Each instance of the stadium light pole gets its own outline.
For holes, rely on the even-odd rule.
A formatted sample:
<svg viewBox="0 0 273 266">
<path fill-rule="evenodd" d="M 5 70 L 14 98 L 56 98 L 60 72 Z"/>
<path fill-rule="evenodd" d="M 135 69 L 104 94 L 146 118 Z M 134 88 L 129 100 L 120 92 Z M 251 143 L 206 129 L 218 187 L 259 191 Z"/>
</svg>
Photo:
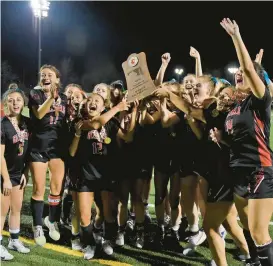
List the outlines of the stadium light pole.
<svg viewBox="0 0 273 266">
<path fill-rule="evenodd" d="M 180 83 L 180 77 L 183 73 L 185 71 L 181 68 L 182 69 L 176 68 L 175 70 L 175 74 L 176 72 L 178 82 Z"/>
<path fill-rule="evenodd" d="M 34 17 L 37 18 L 38 24 L 38 73 L 39 73 L 41 65 L 41 55 L 42 51 L 41 46 L 41 22 L 42 18 L 44 18 L 48 17 L 48 14 L 50 3 L 48 0 L 31 0 L 31 7 L 33 11 Z"/>
</svg>

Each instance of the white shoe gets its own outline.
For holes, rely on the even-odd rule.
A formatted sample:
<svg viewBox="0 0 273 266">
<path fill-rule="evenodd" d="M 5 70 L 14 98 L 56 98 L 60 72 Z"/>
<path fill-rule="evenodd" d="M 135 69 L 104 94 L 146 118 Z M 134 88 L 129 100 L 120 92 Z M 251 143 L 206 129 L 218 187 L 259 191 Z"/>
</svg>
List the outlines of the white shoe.
<svg viewBox="0 0 273 266">
<path fill-rule="evenodd" d="M 7 249 L 2 245 L 0 245 L 1 259 L 3 261 L 9 261 L 13 259 L 14 257 L 13 255 L 9 253 Z"/>
<path fill-rule="evenodd" d="M 37 245 L 42 246 L 44 246 L 46 243 L 46 238 L 45 238 L 42 226 L 33 226 L 34 239 Z"/>
<path fill-rule="evenodd" d="M 110 256 L 111 255 L 113 254 L 113 248 L 111 242 L 108 240 L 107 240 L 103 242 L 102 247 L 104 253 Z"/>
<path fill-rule="evenodd" d="M 91 246 L 90 245 L 86 246 L 83 250 L 84 255 L 84 259 L 89 260 L 93 258 L 95 254 L 96 246 Z"/>
<path fill-rule="evenodd" d="M 203 230 L 199 230 L 198 234 L 194 235 L 189 238 L 189 243 L 195 246 L 198 246 L 202 244 L 206 239 L 206 235 L 204 231 Z"/>
<path fill-rule="evenodd" d="M 189 238 L 189 244 L 187 245 L 183 251 L 183 255 L 188 256 L 189 256 L 193 255 L 198 245 L 201 245 L 206 239 L 206 235 L 204 231 L 203 230 L 199 230 L 197 234 L 194 235 Z"/>
<path fill-rule="evenodd" d="M 100 229 L 96 229 L 94 225 L 93 226 L 93 236 L 96 244 L 98 245 L 102 245 L 103 237 L 103 228 L 101 227 Z"/>
<path fill-rule="evenodd" d="M 72 250 L 79 251 L 83 250 L 83 244 L 81 243 L 79 238 L 75 238 L 77 239 L 71 240 Z"/>
<path fill-rule="evenodd" d="M 58 241 L 60 239 L 60 235 L 58 226 L 56 222 L 52 223 L 49 221 L 49 217 L 47 217 L 49 216 L 45 217 L 44 222 L 46 226 L 47 228 L 48 226 L 49 231 L 49 235 L 54 241 Z"/>
<path fill-rule="evenodd" d="M 213 260 L 211 260 L 209 266 L 217 266 L 216 262 Z"/>
<path fill-rule="evenodd" d="M 222 239 L 224 240 L 226 238 L 227 234 L 227 232 L 224 227 L 222 228 L 220 228 L 219 233 Z"/>
<path fill-rule="evenodd" d="M 12 250 L 18 251 L 19 253 L 23 253 L 25 254 L 30 252 L 30 249 L 24 246 L 24 244 L 18 239 L 11 239 L 10 237 L 9 241 L 8 248 Z"/>
<path fill-rule="evenodd" d="M 118 231 L 117 237 L 115 242 L 117 246 L 121 247 L 124 246 L 125 243 L 123 242 L 125 242 L 124 239 L 125 232 L 124 231 L 120 231 L 119 233 Z"/>
</svg>

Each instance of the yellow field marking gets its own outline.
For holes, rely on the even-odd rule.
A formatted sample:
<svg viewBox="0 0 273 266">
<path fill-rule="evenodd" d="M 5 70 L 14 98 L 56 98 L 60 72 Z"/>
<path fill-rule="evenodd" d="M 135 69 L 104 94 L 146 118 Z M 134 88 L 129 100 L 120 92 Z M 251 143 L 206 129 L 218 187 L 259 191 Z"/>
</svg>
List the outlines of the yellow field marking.
<svg viewBox="0 0 273 266">
<path fill-rule="evenodd" d="M 65 254 L 77 257 L 82 257 L 83 259 L 83 253 L 79 251 L 75 251 L 70 249 L 69 248 L 53 244 L 47 243 L 43 246 L 43 248 Z M 95 260 L 90 260 L 90 262 L 95 262 L 99 263 L 103 265 L 116 266 L 131 266 L 131 265 L 126 263 L 115 261 L 99 259 L 93 259 Z M 35 245 L 37 244 L 33 241 L 35 240 L 28 239 L 20 236 L 20 240 L 25 243 L 31 245 Z M 2 233 L 3 236 L 10 236 L 9 232 L 3 230 Z"/>
</svg>

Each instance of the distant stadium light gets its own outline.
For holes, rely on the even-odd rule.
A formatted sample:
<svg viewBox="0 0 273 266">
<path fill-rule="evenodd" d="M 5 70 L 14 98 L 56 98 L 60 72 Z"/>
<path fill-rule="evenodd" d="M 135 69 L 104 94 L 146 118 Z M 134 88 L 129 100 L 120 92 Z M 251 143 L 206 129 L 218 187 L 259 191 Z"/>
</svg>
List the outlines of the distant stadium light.
<svg viewBox="0 0 273 266">
<path fill-rule="evenodd" d="M 34 16 L 40 18 L 46 17 L 48 16 L 48 12 L 50 4 L 51 3 L 47 0 L 31 0 L 31 7 L 33 11 Z"/>
<path fill-rule="evenodd" d="M 231 67 L 229 68 L 228 69 L 229 73 L 234 74 L 239 70 L 239 69 L 235 67 Z"/>
<path fill-rule="evenodd" d="M 48 17 L 48 14 L 50 3 L 48 0 L 31 0 L 31 2 L 30 4 L 33 11 L 34 16 L 37 20 L 38 22 L 38 73 L 39 73 L 41 65 L 41 58 L 42 54 L 41 43 L 42 36 L 41 35 L 41 22 L 42 18 L 44 18 Z M 38 79 L 39 81 L 39 76 Z"/>
<path fill-rule="evenodd" d="M 176 67 L 175 72 L 177 75 L 181 75 L 183 73 L 183 69 L 179 69 L 177 68 Z"/>
</svg>

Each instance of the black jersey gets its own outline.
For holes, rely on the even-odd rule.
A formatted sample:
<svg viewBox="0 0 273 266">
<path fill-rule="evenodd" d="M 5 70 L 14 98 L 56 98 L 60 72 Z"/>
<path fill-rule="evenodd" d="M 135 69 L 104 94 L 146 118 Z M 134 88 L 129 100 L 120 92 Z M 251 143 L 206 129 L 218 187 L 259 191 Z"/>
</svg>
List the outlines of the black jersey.
<svg viewBox="0 0 273 266">
<path fill-rule="evenodd" d="M 117 150 L 117 143 L 116 139 L 117 133 L 119 129 L 119 125 L 116 119 L 112 119 L 104 125 L 101 129 L 97 130 L 84 131 L 81 137 L 76 155 L 77 160 L 80 164 L 81 168 L 80 173 L 81 178 L 89 180 L 95 180 L 103 178 L 108 178 L 109 175 L 114 174 L 113 163 Z M 110 143 L 106 144 L 108 143 L 110 139 Z"/>
<path fill-rule="evenodd" d="M 230 111 L 226 119 L 225 126 L 225 130 L 231 139 L 231 150 L 230 167 L 259 167 L 272 166 L 272 152 L 269 145 L 270 133 L 270 127 L 271 105 L 272 100 L 268 89 L 266 88 L 264 95 L 260 100 L 251 93 L 245 100 L 237 104 L 234 109 Z"/>
<path fill-rule="evenodd" d="M 28 107 L 29 105 L 30 116 L 31 122 L 33 126 L 31 150 L 40 152 L 44 151 L 50 147 L 58 145 L 56 143 L 60 141 L 63 137 L 64 129 L 65 118 L 67 103 L 67 97 L 61 92 L 57 101 L 51 106 L 49 111 L 42 119 L 38 119 L 33 112 L 32 107 L 36 107 L 37 108 L 41 105 L 46 101 L 46 96 L 42 90 L 37 90 L 33 89 L 30 91 L 29 102 Z"/>
<path fill-rule="evenodd" d="M 5 151 L 4 155 L 6 162 L 10 178 L 21 178 L 25 164 L 26 160 L 28 147 L 29 131 L 29 119 L 21 115 L 21 120 L 19 124 L 20 133 L 16 131 L 10 120 L 5 115 L 1 120 L 1 144 L 5 146 Z"/>
<path fill-rule="evenodd" d="M 224 132 L 225 122 L 228 112 L 219 112 L 217 109 L 217 103 L 215 102 L 209 106 L 209 108 L 203 110 L 206 122 L 204 131 L 203 138 L 200 143 L 203 150 L 199 159 L 198 165 L 203 170 L 198 169 L 200 173 L 204 178 L 208 179 L 213 178 L 207 181 L 220 181 L 218 180 L 214 180 L 215 178 L 223 180 L 226 180 L 230 178 L 229 171 L 229 167 L 230 149 L 225 145 L 219 146 L 211 140 L 210 135 L 210 130 L 216 128 Z"/>
</svg>

